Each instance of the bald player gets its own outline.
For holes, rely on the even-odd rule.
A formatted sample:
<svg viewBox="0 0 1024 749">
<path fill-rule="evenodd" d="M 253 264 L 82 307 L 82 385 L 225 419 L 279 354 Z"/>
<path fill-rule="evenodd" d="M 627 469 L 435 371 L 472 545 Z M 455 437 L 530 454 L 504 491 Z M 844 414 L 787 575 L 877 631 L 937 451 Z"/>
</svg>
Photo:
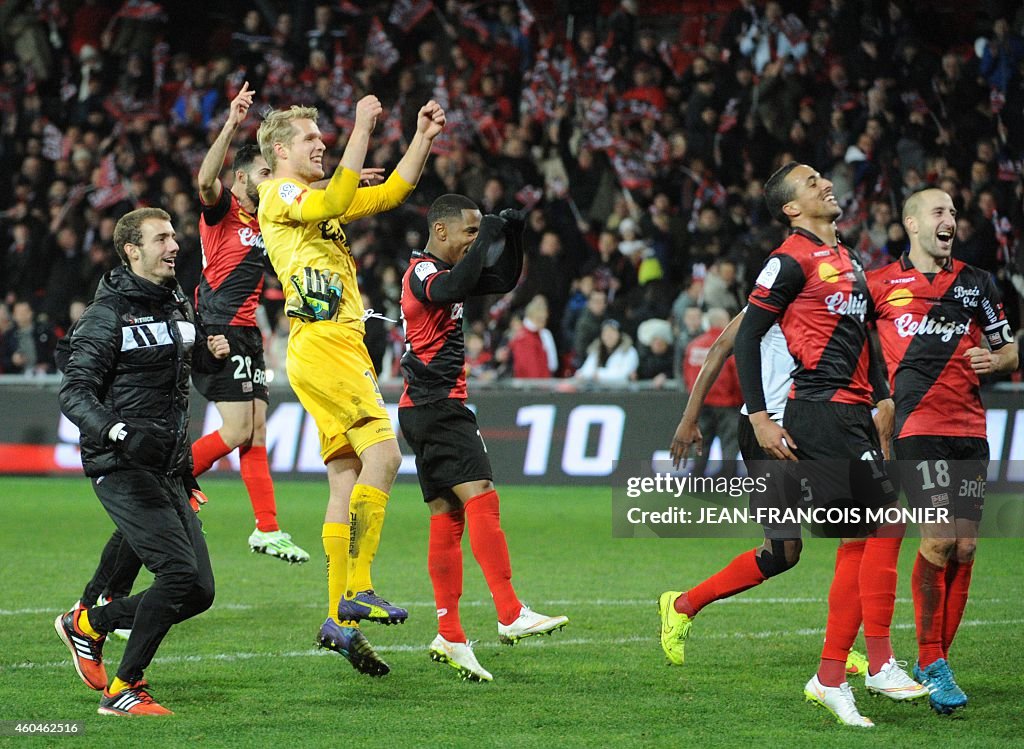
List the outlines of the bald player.
<svg viewBox="0 0 1024 749">
<path fill-rule="evenodd" d="M 949 650 L 966 606 L 982 512 L 989 455 L 984 408 L 979 394 L 980 375 L 1011 371 L 1017 366 L 1018 352 L 996 288 L 989 273 L 952 258 L 957 212 L 949 195 L 940 189 L 927 189 L 911 195 L 903 206 L 903 219 L 911 249 L 889 266 L 868 273 L 869 289 L 876 309 L 878 329 L 895 404 L 893 453 L 899 464 L 901 479 L 912 507 L 947 511 L 948 521 L 920 525 L 921 541 L 911 581 L 920 656 L 914 670 L 915 679 L 929 688 L 932 709 L 947 714 L 967 704 L 967 696 L 956 683 L 948 662 Z"/>
</svg>

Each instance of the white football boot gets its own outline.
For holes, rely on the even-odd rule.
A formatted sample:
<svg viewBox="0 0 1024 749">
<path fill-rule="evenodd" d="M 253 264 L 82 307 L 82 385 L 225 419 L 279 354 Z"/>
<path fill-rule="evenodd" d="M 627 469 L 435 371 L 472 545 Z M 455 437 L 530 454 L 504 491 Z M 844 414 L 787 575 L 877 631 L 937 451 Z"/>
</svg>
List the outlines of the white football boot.
<svg viewBox="0 0 1024 749">
<path fill-rule="evenodd" d="M 493 680 L 492 674 L 482 667 L 475 656 L 470 643 L 450 642 L 438 634 L 430 644 L 429 651 L 432 660 L 450 665 L 460 673 L 463 679 L 480 682 Z"/>
<path fill-rule="evenodd" d="M 859 713 L 851 688 L 847 682 L 842 683 L 839 687 L 828 687 L 821 685 L 816 673 L 805 686 L 804 694 L 807 701 L 820 705 L 830 711 L 837 719 L 840 724 L 866 728 L 874 728 L 874 723 Z"/>
</svg>

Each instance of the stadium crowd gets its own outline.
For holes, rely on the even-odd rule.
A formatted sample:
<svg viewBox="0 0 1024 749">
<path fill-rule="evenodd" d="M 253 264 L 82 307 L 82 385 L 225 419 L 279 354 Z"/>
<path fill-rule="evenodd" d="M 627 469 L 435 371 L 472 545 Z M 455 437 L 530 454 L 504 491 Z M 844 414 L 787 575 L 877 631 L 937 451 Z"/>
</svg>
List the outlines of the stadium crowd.
<svg viewBox="0 0 1024 749">
<path fill-rule="evenodd" d="M 848 0 L 687 0 L 681 3 L 482 2 L 407 0 L 360 2 L 217 2 L 183 11 L 181 2 L 9 0 L 0 14 L 0 373 L 52 373 L 54 345 L 81 314 L 102 275 L 117 263 L 111 234 L 117 218 L 136 206 L 159 206 L 170 212 L 181 243 L 177 276 L 190 294 L 202 269 L 195 174 L 243 81 L 256 90 L 255 112 L 294 103 L 317 106 L 334 169 L 361 95 L 374 92 L 388 108 L 375 130 L 367 165 L 393 168 L 412 133 L 421 102 L 435 98 L 449 120 L 417 189 L 403 208 L 347 226 L 366 306 L 398 320 L 400 283 L 411 252 L 426 245 L 425 208 L 443 192 L 470 195 L 486 214 L 514 206 L 528 211 L 525 270 L 517 288 L 506 296 L 467 302 L 467 368 L 473 378 L 574 376 L 585 381 L 680 381 L 688 344 L 739 310 L 764 259 L 785 233 L 764 208 L 761 185 L 774 168 L 793 159 L 814 165 L 831 179 L 843 208 L 840 235 L 875 268 L 892 260 L 908 246 L 898 211 L 907 194 L 929 184 L 949 192 L 958 210 L 955 256 L 994 274 L 1013 330 L 1020 330 L 1024 259 L 1024 13 L 1015 2 L 991 2 L 937 16 L 929 4 Z M 403 342 L 401 325 L 374 319 L 367 325 L 367 345 L 384 380 L 395 377 Z M 283 369 L 287 327 L 280 285 L 270 279 L 263 306 L 268 366 Z M 261 118 L 251 117 L 236 143 L 252 142 Z M 180 28 L 182 14 L 199 23 Z"/>
</svg>

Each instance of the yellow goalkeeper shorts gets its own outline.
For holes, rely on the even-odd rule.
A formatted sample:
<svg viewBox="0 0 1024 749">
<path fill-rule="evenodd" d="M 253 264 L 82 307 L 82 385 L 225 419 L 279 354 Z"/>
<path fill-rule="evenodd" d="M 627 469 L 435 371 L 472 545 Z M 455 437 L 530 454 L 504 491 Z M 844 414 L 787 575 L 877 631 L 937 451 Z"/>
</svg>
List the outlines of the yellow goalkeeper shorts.
<svg viewBox="0 0 1024 749">
<path fill-rule="evenodd" d="M 311 414 L 317 424 L 324 463 L 335 457 L 353 453 L 359 457 L 367 447 L 396 437 L 378 386 L 372 363 L 364 343 L 361 331 L 348 325 L 327 321 L 308 323 L 293 319 L 287 348 L 287 370 L 290 383 L 305 410 Z"/>
</svg>

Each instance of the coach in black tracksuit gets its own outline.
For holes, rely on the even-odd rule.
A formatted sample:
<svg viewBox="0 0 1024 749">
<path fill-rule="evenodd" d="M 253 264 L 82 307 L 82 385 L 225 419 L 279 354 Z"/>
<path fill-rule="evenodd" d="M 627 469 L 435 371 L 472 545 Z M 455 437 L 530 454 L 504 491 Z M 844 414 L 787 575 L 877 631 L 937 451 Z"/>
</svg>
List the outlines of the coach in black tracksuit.
<svg viewBox="0 0 1024 749">
<path fill-rule="evenodd" d="M 173 276 L 178 249 L 168 215 L 159 209 L 143 208 L 122 217 L 115 232 L 115 245 L 125 264 L 103 277 L 92 304 L 73 330 L 59 398 L 62 411 L 80 429 L 82 463 L 103 506 L 138 557 L 156 577 L 148 590 L 89 610 L 89 623 L 100 634 L 119 628 L 133 629 L 116 676 L 129 684 L 138 683 L 171 625 L 207 610 L 214 599 L 214 578 L 200 522 L 190 506 L 182 477 L 191 475 L 188 399 L 191 367 L 215 371 L 229 352 L 223 336 L 199 339 L 193 310 Z"/>
</svg>

